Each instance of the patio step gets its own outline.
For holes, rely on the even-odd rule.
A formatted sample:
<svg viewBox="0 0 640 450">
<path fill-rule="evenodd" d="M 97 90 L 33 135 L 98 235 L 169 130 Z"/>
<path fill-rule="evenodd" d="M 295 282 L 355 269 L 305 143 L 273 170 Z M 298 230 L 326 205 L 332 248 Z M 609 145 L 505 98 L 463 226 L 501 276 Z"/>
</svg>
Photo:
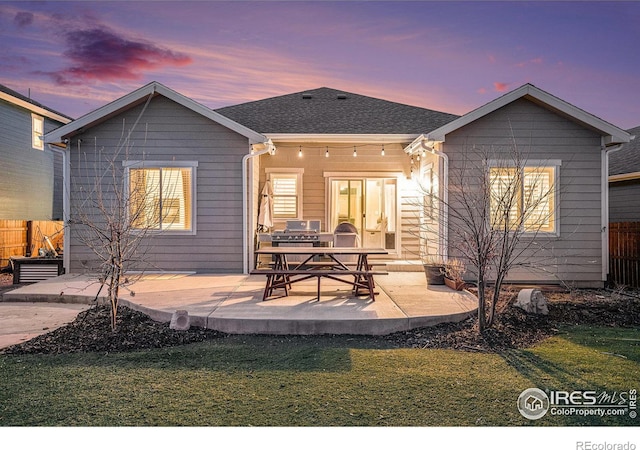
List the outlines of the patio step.
<svg viewBox="0 0 640 450">
<path fill-rule="evenodd" d="M 417 260 L 384 260 L 386 265 L 385 269 L 390 272 L 423 272 L 424 270 L 421 261 Z M 383 262 L 383 261 L 375 260 L 376 264 L 377 263 Z"/>
</svg>

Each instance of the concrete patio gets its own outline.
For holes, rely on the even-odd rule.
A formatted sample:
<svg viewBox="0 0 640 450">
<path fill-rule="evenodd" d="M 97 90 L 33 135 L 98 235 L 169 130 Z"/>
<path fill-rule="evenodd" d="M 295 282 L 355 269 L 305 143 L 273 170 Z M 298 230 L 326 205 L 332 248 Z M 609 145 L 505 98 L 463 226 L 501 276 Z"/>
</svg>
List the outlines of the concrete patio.
<svg viewBox="0 0 640 450">
<path fill-rule="evenodd" d="M 264 275 L 162 274 L 147 274 L 140 278 L 127 290 L 122 291 L 121 304 L 144 313 L 158 321 L 169 322 L 176 310 L 187 310 L 192 325 L 236 334 L 353 334 L 382 335 L 409 329 L 463 320 L 477 311 L 477 298 L 467 291 L 456 292 L 444 286 L 427 286 L 424 272 L 391 272 L 376 278 L 377 290 L 376 301 L 372 302 L 368 297 L 352 297 L 349 286 L 332 280 L 323 280 L 321 300 L 316 300 L 316 280 L 294 284 L 289 296 L 273 297 L 266 301 L 261 301 L 266 279 Z M 70 274 L 15 289 L 3 295 L 2 302 L 48 302 L 72 304 L 89 304 L 94 300 L 100 287 L 95 278 L 85 275 Z"/>
</svg>

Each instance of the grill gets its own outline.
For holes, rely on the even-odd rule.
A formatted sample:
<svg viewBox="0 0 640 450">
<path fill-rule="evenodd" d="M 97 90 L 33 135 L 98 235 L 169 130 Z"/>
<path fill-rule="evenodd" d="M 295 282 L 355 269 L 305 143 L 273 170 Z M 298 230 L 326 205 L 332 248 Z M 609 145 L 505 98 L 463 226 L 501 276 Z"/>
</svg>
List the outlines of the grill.
<svg viewBox="0 0 640 450">
<path fill-rule="evenodd" d="M 270 234 L 259 234 L 259 242 L 270 242 L 273 247 L 315 247 L 330 246 L 333 241 L 333 233 L 324 233 L 320 232 L 321 224 L 320 220 L 290 220 L 286 222 L 286 226 L 284 230 L 275 231 Z M 292 255 L 287 258 L 289 262 L 300 262 L 307 258 L 303 255 Z M 264 262 L 258 262 L 259 265 Z"/>
<path fill-rule="evenodd" d="M 287 220 L 286 228 L 282 231 L 274 231 L 271 235 L 271 243 L 275 246 L 280 243 L 296 243 L 317 245 L 320 241 L 320 220 Z"/>
<path fill-rule="evenodd" d="M 271 236 L 272 245 L 276 246 L 280 243 L 303 243 L 317 245 L 320 243 L 320 220 L 314 220 L 292 221 L 291 220 L 286 222 L 286 227 L 284 231 L 274 231 Z"/>
</svg>

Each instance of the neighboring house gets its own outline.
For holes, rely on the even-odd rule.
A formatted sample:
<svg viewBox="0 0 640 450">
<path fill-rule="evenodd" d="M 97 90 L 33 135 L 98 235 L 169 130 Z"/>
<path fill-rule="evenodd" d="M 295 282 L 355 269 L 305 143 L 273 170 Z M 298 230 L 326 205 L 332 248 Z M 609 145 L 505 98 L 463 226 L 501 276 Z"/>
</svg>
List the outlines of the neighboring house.
<svg viewBox="0 0 640 450">
<path fill-rule="evenodd" d="M 44 134 L 70 122 L 71 118 L 46 107 L 0 84 L 0 180 L 0 220 L 62 220 L 62 157 L 46 148 L 43 139 Z"/>
<path fill-rule="evenodd" d="M 614 223 L 619 222 L 640 222 L 640 137 L 640 126 L 631 129 L 627 132 L 637 138 L 628 143 L 622 145 L 620 150 L 611 153 L 609 161 L 609 206 L 610 222 Z"/>
<path fill-rule="evenodd" d="M 515 90 L 462 117 L 331 89 L 323 88 L 212 110 L 154 82 L 46 135 L 46 141 L 66 147 L 71 181 L 70 209 L 84 201 L 80 188 L 89 193 L 91 172 L 102 168 L 96 154 L 112 152 L 123 135 L 130 133 L 133 152 L 117 154 L 128 187 L 155 194 L 156 199 L 145 207 L 163 219 L 150 222 L 159 230 L 146 256 L 148 267 L 167 271 L 246 272 L 252 267 L 260 191 L 268 179 L 274 191 L 274 228 L 282 229 L 287 219 L 320 220 L 323 231 L 332 232 L 340 221 L 353 222 L 364 246 L 387 249 L 390 258 L 416 261 L 421 255 L 421 241 L 415 227 L 424 197 L 416 188 L 418 181 L 429 180 L 440 193 L 457 187 L 447 185 L 447 170 L 461 161 L 467 144 L 505 146 L 514 140 L 526 143 L 538 162 L 546 160 L 545 172 L 561 185 L 562 197 L 553 200 L 558 204 L 543 238 L 552 241 L 554 250 L 545 273 L 516 272 L 514 281 L 568 281 L 587 286 L 601 286 L 606 277 L 606 234 L 602 228 L 608 219 L 602 209 L 607 195 L 604 156 L 607 146 L 629 141 L 629 134 L 529 84 Z M 65 264 L 71 272 L 93 269 L 90 252 L 72 238 L 65 240 Z M 445 219 L 438 226 L 430 252 L 446 255 L 448 230 Z"/>
</svg>

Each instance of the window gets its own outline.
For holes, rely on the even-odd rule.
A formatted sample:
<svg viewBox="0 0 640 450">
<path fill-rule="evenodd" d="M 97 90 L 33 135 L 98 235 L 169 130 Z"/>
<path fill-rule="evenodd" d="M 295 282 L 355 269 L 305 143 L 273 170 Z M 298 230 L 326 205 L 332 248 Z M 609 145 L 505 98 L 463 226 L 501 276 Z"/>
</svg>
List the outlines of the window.
<svg viewBox="0 0 640 450">
<path fill-rule="evenodd" d="M 521 228 L 524 232 L 539 232 L 556 233 L 556 193 L 555 188 L 556 182 L 557 166 L 546 166 L 544 167 L 526 167 L 522 168 L 506 167 L 491 167 L 489 180 L 490 192 L 491 226 L 495 229 L 505 229 L 513 230 Z"/>
<path fill-rule="evenodd" d="M 273 215 L 275 219 L 302 219 L 302 169 L 293 169 L 288 171 L 274 171 L 266 170 L 271 182 L 273 193 Z"/>
<path fill-rule="evenodd" d="M 194 192 L 195 164 L 191 167 L 147 167 L 150 163 L 144 163 L 144 167 L 134 167 L 143 163 L 138 163 L 128 168 L 129 196 L 130 203 L 129 212 L 134 228 L 164 231 L 173 231 L 194 232 Z"/>
<path fill-rule="evenodd" d="M 44 142 L 42 138 L 44 134 L 44 118 L 38 115 L 32 114 L 32 148 L 40 150 L 44 150 Z"/>
</svg>

